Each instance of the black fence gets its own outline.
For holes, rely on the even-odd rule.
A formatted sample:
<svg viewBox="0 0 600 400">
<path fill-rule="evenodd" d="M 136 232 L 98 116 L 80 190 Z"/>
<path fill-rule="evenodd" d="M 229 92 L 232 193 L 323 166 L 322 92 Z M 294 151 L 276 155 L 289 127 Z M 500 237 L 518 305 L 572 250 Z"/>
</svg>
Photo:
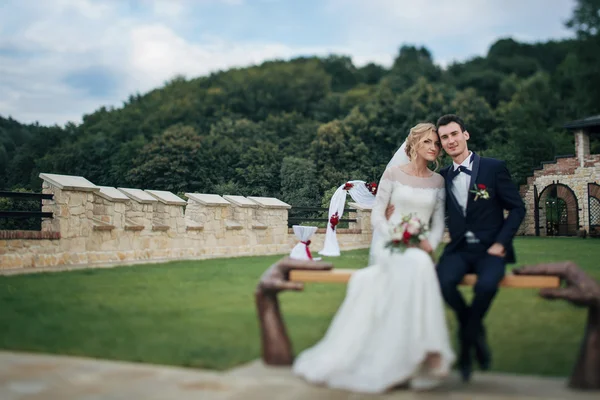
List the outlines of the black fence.
<svg viewBox="0 0 600 400">
<path fill-rule="evenodd" d="M 328 208 L 322 207 L 302 207 L 292 206 L 292 208 L 288 210 L 288 227 L 292 227 L 294 225 L 307 225 L 316 226 L 324 229 L 329 221 L 328 216 Z M 340 218 L 339 222 L 336 228 L 348 228 L 349 223 L 356 222 L 358 221 L 354 218 Z M 344 209 L 342 217 L 350 212 L 356 212 L 356 209 Z"/>
<path fill-rule="evenodd" d="M 42 212 L 42 202 L 44 199 L 53 200 L 53 194 L 49 194 L 25 192 L 16 192 L 0 191 L 0 230 L 26 230 L 41 231 L 42 218 L 53 218 L 53 213 L 49 212 Z"/>
</svg>

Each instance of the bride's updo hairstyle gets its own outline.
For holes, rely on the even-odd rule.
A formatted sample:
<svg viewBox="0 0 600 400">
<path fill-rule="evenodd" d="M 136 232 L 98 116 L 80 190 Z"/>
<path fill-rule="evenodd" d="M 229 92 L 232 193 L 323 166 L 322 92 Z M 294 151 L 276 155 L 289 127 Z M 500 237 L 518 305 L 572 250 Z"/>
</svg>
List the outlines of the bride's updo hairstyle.
<svg viewBox="0 0 600 400">
<path fill-rule="evenodd" d="M 421 147 L 424 140 L 431 135 L 433 135 L 433 140 L 439 139 L 438 136 L 435 125 L 431 123 L 419 123 L 411 129 L 408 136 L 406 140 L 406 145 L 405 149 L 406 153 L 410 160 L 412 160 L 417 157 L 417 150 Z M 442 154 L 441 149 L 434 162 L 436 171 L 439 167 Z"/>
</svg>

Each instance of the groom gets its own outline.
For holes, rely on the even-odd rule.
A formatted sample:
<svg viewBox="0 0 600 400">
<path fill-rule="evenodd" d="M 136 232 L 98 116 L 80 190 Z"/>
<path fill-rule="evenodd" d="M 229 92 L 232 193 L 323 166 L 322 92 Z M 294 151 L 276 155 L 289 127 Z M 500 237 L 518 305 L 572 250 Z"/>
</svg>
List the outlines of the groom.
<svg viewBox="0 0 600 400">
<path fill-rule="evenodd" d="M 443 115 L 436 124 L 442 147 L 453 160 L 453 164 L 439 171 L 446 181 L 446 207 L 447 223 L 451 241 L 446 246 L 437 267 L 438 276 L 443 297 L 456 314 L 459 324 L 460 351 L 458 362 L 463 380 L 469 381 L 472 370 L 472 349 L 483 371 L 490 368 L 491 356 L 482 322 L 498 290 L 499 283 L 504 277 L 506 264 L 516 262 L 512 241 L 525 215 L 524 203 L 503 161 L 481 157 L 468 149 L 467 142 L 471 135 L 458 115 Z M 477 274 L 477 281 L 474 287 L 474 299 L 468 306 L 457 288 L 466 273 Z M 504 210 L 509 214 L 504 218 Z"/>
</svg>

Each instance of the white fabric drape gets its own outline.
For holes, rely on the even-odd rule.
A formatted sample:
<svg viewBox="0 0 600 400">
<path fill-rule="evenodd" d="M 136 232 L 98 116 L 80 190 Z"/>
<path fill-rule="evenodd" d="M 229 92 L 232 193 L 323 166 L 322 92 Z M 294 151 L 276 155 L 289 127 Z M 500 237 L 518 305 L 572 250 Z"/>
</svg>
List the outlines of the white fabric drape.
<svg viewBox="0 0 600 400">
<path fill-rule="evenodd" d="M 361 206 L 370 207 L 374 204 L 375 197 L 365 185 L 365 181 L 359 180 L 351 180 L 339 186 L 331 199 L 328 214 L 328 220 L 337 212 L 338 218 L 342 218 L 348 193 L 353 200 Z M 340 256 L 340 251 L 336 234 L 336 230 L 332 229 L 331 225 L 328 221 L 325 239 L 323 249 L 318 253 L 325 256 Z M 348 190 L 343 190 L 347 183 L 353 184 L 353 187 Z"/>
<path fill-rule="evenodd" d="M 293 225 L 293 230 L 296 237 L 299 241 L 292 250 L 289 256 L 293 259 L 306 260 L 313 259 L 308 247 L 309 247 L 309 241 L 313 234 L 316 232 L 317 228 L 316 226 L 307 226 Z"/>
<path fill-rule="evenodd" d="M 340 185 L 332 197 L 330 203 L 328 215 L 329 220 L 336 212 L 341 220 L 344 207 L 348 193 L 356 203 L 367 208 L 371 208 L 375 202 L 375 197 L 365 185 L 365 181 L 359 180 L 352 180 L 347 182 L 353 184 L 353 187 L 347 191 L 343 189 L 347 183 Z M 328 221 L 323 249 L 318 253 L 325 256 L 340 256 L 340 251 L 337 239 L 336 232 Z M 410 160 L 406 153 L 406 140 L 397 151 L 387 165 L 386 170 L 391 167 L 395 166 L 408 164 Z M 372 242 L 376 239 L 377 233 L 373 232 Z M 371 248 L 369 259 L 372 261 L 373 256 Z"/>
</svg>

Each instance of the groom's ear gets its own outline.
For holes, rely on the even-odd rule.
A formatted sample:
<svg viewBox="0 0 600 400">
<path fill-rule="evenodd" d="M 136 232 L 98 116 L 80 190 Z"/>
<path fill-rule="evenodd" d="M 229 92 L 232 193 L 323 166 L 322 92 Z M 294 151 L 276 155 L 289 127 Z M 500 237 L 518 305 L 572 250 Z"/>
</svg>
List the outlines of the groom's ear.
<svg viewBox="0 0 600 400">
<path fill-rule="evenodd" d="M 469 140 L 470 136 L 469 132 L 466 129 L 463 133 L 465 137 L 466 140 Z"/>
</svg>

